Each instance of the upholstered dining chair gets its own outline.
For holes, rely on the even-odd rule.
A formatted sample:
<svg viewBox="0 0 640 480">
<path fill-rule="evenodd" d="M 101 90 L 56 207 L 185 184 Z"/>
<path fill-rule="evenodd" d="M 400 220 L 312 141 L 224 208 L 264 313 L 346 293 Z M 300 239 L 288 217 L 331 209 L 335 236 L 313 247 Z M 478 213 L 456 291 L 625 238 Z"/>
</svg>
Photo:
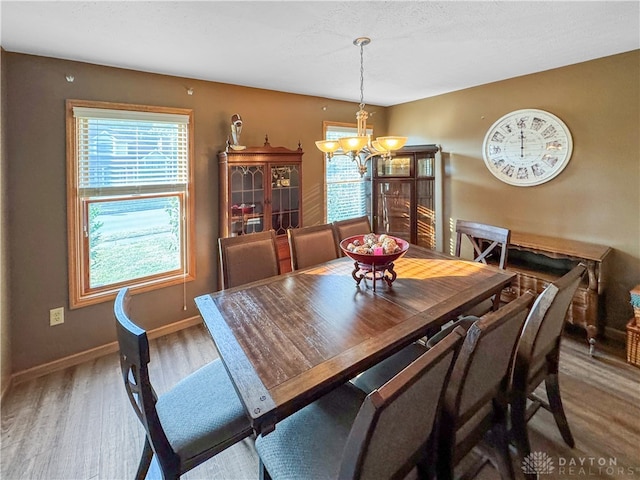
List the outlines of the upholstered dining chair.
<svg viewBox="0 0 640 480">
<path fill-rule="evenodd" d="M 435 445 L 431 434 L 442 402 L 443 391 L 464 336 L 462 329 L 457 329 L 438 346 L 418 358 L 386 383 L 365 396 L 363 392 L 347 382 L 279 423 L 274 431 L 256 439 L 256 449 L 260 458 L 260 477 L 264 479 L 316 480 L 321 479 L 380 479 L 403 478 L 416 467 L 427 478 L 432 476 Z"/>
<path fill-rule="evenodd" d="M 535 297 L 531 291 L 526 293 L 495 312 L 490 312 L 473 324 L 468 330 L 445 391 L 445 397 L 438 427 L 437 469 L 438 479 L 452 479 L 454 474 L 454 469 L 464 457 L 486 437 L 490 438 L 494 453 L 491 457 L 502 479 L 515 478 L 509 450 L 508 415 L 508 393 L 512 362 L 516 345 L 529 309 Z M 428 348 L 415 342 L 409 349 L 404 349 L 350 381 L 365 392 L 371 391 L 384 382 L 410 361 L 411 356 L 419 355 Z M 483 456 L 480 461 L 471 465 L 472 472 L 466 472 L 470 479 L 484 464 L 487 458 Z"/>
<path fill-rule="evenodd" d="M 292 270 L 298 270 L 322 263 L 339 257 L 339 249 L 335 234 L 334 228 L 332 224 L 317 225 L 288 229 L 288 237 L 291 255 Z"/>
<path fill-rule="evenodd" d="M 219 238 L 219 254 L 221 270 L 222 288 L 226 289 L 280 274 L 280 267 L 275 230 L 266 231 L 233 237 Z"/>
<path fill-rule="evenodd" d="M 565 318 L 573 297 L 586 270 L 584 264 L 579 264 L 559 279 L 547 286 L 538 296 L 525 323 L 516 353 L 511 381 L 510 404 L 512 436 L 520 457 L 525 458 L 531 451 L 526 424 L 541 406 L 550 411 L 566 444 L 572 448 L 575 444 L 564 410 L 561 398 L 558 374 L 560 346 Z M 543 381 L 545 385 L 548 404 L 539 397 L 534 392 Z M 527 407 L 528 400 L 533 402 Z"/>
<path fill-rule="evenodd" d="M 154 474 L 159 466 L 163 479 L 175 479 L 253 433 L 242 405 L 220 359 L 215 360 L 180 381 L 170 390 L 158 397 L 150 381 L 148 366 L 150 362 L 149 344 L 146 332 L 131 320 L 129 314 L 130 293 L 128 288 L 122 288 L 115 299 L 114 309 L 122 375 L 127 395 L 136 414 L 146 431 L 145 443 L 135 479 L 144 479 L 152 466 Z"/>
<path fill-rule="evenodd" d="M 346 238 L 357 235 L 362 235 L 371 233 L 371 229 L 369 217 L 367 215 L 333 222 L 333 225 L 335 229 L 336 237 L 339 246 L 340 242 Z M 341 256 L 345 256 L 341 249 L 340 252 Z"/>
</svg>

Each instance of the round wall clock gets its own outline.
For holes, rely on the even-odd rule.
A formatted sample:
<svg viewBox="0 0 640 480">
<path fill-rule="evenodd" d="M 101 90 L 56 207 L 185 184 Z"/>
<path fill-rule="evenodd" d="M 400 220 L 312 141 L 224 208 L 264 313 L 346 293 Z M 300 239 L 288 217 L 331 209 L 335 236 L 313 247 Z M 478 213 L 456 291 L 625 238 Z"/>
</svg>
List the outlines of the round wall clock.
<svg viewBox="0 0 640 480">
<path fill-rule="evenodd" d="M 568 165 L 572 152 L 572 138 L 569 130 L 562 120 L 547 111 L 532 109 L 522 109 L 506 114 L 495 122 L 487 132 L 483 144 L 483 156 L 486 166 L 493 175 L 505 183 L 518 186 L 532 186 L 542 184 L 557 176 Z"/>
</svg>

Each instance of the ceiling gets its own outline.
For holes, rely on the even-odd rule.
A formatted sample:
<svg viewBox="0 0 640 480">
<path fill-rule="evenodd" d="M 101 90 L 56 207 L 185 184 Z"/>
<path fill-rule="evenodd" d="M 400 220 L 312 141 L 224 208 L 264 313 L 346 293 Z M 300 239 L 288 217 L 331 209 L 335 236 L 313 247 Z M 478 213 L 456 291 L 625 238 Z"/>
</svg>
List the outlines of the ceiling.
<svg viewBox="0 0 640 480">
<path fill-rule="evenodd" d="M 373 41 L 364 48 L 364 101 L 369 104 L 389 106 L 505 79 L 564 66 L 640 48 L 640 1 L 412 1 L 408 2 L 332 1 L 17 1 L 0 1 L 1 43 L 4 50 L 177 76 L 357 102 L 360 102 L 360 51 L 352 42 L 358 36 L 368 36 Z"/>
</svg>

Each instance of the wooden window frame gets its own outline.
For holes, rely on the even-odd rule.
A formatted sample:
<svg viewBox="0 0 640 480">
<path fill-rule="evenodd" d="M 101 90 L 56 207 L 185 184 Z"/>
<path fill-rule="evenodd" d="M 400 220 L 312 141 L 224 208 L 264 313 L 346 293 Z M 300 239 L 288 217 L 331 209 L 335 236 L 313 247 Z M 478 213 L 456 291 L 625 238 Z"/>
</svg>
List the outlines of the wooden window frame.
<svg viewBox="0 0 640 480">
<path fill-rule="evenodd" d="M 194 168 L 194 140 L 193 109 L 186 109 L 82 100 L 66 100 L 67 219 L 69 308 L 73 309 L 113 300 L 122 287 L 128 286 L 135 292 L 143 292 L 185 283 L 195 279 L 195 197 L 193 176 Z M 121 195 L 105 198 L 104 201 L 128 198 L 148 199 L 153 197 L 176 196 L 181 198 L 183 215 L 180 235 L 184 250 L 181 261 L 182 267 L 179 271 L 175 270 L 122 282 L 91 288 L 89 284 L 89 247 L 85 229 L 88 224 L 87 200 L 81 197 L 78 185 L 77 132 L 73 109 L 75 107 L 132 111 L 153 113 L 186 115 L 189 119 L 187 128 L 188 142 L 188 165 L 187 182 L 184 192 L 170 191 L 146 195 Z M 89 201 L 102 201 L 97 198 Z"/>
</svg>

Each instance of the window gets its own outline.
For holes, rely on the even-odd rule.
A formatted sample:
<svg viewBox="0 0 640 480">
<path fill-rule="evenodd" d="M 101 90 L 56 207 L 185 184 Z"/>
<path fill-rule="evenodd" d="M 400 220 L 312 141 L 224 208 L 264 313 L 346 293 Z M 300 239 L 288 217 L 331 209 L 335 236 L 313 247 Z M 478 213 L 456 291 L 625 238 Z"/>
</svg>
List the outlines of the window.
<svg viewBox="0 0 640 480">
<path fill-rule="evenodd" d="M 192 110 L 69 100 L 67 104 L 67 186 L 70 308 L 75 308 L 112 299 L 121 287 L 128 286 L 140 290 L 147 290 L 185 282 L 193 279 L 195 274 L 193 220 L 193 125 Z"/>
<path fill-rule="evenodd" d="M 330 222 L 367 215 L 370 209 L 370 181 L 368 174 L 362 177 L 353 161 L 347 155 L 334 155 L 330 161 L 325 160 L 325 171 L 326 193 L 325 199 L 326 211 L 326 222 Z M 357 135 L 357 129 L 355 125 L 324 122 L 324 138 L 334 140 L 344 137 Z M 372 135 L 372 129 L 368 128 L 367 133 Z"/>
</svg>

